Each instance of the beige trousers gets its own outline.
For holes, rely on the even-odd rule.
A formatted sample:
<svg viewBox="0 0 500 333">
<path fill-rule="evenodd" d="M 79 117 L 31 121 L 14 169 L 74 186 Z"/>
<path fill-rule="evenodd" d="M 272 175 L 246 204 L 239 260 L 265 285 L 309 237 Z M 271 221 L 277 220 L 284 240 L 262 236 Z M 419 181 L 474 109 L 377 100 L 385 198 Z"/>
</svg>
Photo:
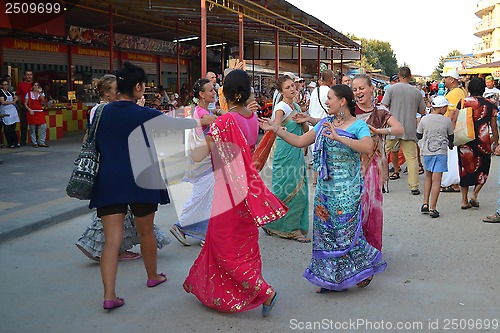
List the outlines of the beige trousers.
<svg viewBox="0 0 500 333">
<path fill-rule="evenodd" d="M 395 139 L 393 140 L 386 140 L 386 153 L 390 154 L 392 150 L 396 145 L 399 142 L 405 158 L 406 160 L 408 171 L 408 183 L 410 190 L 418 189 L 419 185 L 419 179 L 417 153 L 417 149 L 416 142 L 412 140 Z"/>
</svg>

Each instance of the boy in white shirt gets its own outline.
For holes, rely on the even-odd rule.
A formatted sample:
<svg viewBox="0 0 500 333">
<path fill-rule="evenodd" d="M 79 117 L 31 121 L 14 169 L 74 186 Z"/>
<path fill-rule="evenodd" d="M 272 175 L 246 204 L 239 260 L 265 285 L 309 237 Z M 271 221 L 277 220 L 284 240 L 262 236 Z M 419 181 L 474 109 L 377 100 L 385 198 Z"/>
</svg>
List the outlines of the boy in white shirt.
<svg viewBox="0 0 500 333">
<path fill-rule="evenodd" d="M 439 196 L 442 174 L 448 171 L 447 162 L 447 149 L 453 149 L 454 132 L 453 125 L 450 119 L 444 116 L 448 108 L 449 104 L 448 100 L 443 96 L 436 96 L 432 101 L 432 112 L 421 119 L 417 129 L 417 137 L 422 154 L 424 158 L 425 177 L 424 194 L 424 202 L 421 208 L 421 213 L 428 214 L 433 218 L 439 217 L 439 213 L 436 209 L 437 201 Z"/>
</svg>

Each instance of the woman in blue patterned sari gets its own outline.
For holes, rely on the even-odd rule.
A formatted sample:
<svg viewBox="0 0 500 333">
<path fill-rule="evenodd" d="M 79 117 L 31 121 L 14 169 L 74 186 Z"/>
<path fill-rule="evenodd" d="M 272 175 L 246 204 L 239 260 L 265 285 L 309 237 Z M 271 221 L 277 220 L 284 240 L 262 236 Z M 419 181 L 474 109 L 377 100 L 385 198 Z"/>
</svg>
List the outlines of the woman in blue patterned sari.
<svg viewBox="0 0 500 333">
<path fill-rule="evenodd" d="M 319 175 L 314 202 L 313 243 L 312 259 L 303 276 L 311 282 L 320 287 L 316 292 L 320 293 L 344 290 L 354 286 L 365 287 L 371 282 L 373 275 L 384 271 L 386 267 L 381 252 L 366 242 L 361 225 L 361 198 L 363 191 L 363 181 L 360 168 L 360 154 L 372 152 L 373 146 L 369 129 L 366 123 L 355 118 L 355 103 L 351 89 L 345 85 L 335 85 L 329 90 L 327 103 L 329 116 L 321 120 L 308 117 L 308 121 L 315 124 L 314 130 L 300 136 L 289 133 L 269 120 L 261 120 L 261 129 L 272 130 L 285 141 L 297 147 L 305 147 L 315 141 L 314 158 L 314 169 Z"/>
</svg>

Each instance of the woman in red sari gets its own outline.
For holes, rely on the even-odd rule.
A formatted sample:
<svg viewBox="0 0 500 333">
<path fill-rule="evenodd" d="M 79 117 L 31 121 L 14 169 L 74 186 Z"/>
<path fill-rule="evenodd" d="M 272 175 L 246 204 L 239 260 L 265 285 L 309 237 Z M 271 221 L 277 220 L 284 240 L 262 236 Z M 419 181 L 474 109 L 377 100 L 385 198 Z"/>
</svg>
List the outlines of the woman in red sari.
<svg viewBox="0 0 500 333">
<path fill-rule="evenodd" d="M 219 311 L 231 313 L 245 311 L 263 305 L 262 314 L 267 317 L 277 299 L 277 293 L 262 277 L 262 265 L 258 241 L 259 235 L 259 227 L 284 216 L 287 210 L 286 206 L 268 190 L 253 165 L 251 154 L 256 143 L 258 134 L 258 122 L 256 114 L 243 106 L 251 94 L 249 76 L 243 70 L 234 70 L 226 77 L 223 89 L 230 111 L 219 118 L 211 127 L 206 146 L 193 153 L 193 160 L 201 159 L 210 151 L 213 165 L 215 180 L 213 204 L 204 246 L 194 263 L 183 285 L 186 292 L 192 293 L 205 305 Z"/>
</svg>

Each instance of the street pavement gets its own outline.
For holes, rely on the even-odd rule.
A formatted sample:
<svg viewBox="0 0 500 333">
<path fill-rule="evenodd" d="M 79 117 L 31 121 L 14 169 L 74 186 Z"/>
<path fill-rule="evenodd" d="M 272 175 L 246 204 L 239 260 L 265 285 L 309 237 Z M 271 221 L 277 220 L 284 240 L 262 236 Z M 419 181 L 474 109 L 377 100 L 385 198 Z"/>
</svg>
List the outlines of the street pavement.
<svg viewBox="0 0 500 333">
<path fill-rule="evenodd" d="M 0 333 L 48 332 L 294 332 L 326 331 L 331 332 L 434 332 L 438 331 L 499 332 L 500 287 L 498 262 L 500 225 L 483 223 L 481 219 L 495 211 L 498 197 L 497 173 L 498 161 L 494 157 L 489 180 L 480 194 L 480 208 L 460 210 L 460 195 L 456 193 L 442 193 L 437 206 L 442 216 L 434 220 L 419 212 L 423 196 L 412 196 L 406 184 L 407 176 L 390 183 L 390 193 L 384 194 L 384 257 L 389 267 L 365 289 L 354 288 L 342 293 L 315 294 L 315 287 L 301 276 L 311 257 L 311 245 L 267 236 L 262 232 L 260 240 L 264 277 L 280 294 L 270 317 L 262 318 L 259 309 L 231 315 L 219 313 L 205 307 L 192 295 L 184 292 L 182 284 L 200 248 L 195 240 L 190 247 L 182 246 L 172 237 L 172 243 L 158 253 L 158 272 L 165 272 L 170 280 L 155 288 L 147 288 L 144 268 L 141 260 L 120 262 L 117 283 L 117 293 L 127 301 L 124 307 L 109 312 L 102 310 L 102 288 L 99 265 L 86 257 L 73 245 L 90 223 L 89 202 L 66 198 L 64 190 L 72 168 L 72 163 L 79 151 L 82 133 L 76 133 L 51 143 L 49 148 L 0 149 L 2 180 L 0 184 Z M 157 153 L 165 159 L 165 170 L 173 203 L 160 207 L 155 222 L 165 233 L 176 222 L 183 203 L 190 197 L 191 185 L 179 181 L 185 169 L 182 132 L 169 132 L 167 136 L 157 138 L 162 144 Z M 314 187 L 310 186 L 311 208 Z"/>
</svg>

